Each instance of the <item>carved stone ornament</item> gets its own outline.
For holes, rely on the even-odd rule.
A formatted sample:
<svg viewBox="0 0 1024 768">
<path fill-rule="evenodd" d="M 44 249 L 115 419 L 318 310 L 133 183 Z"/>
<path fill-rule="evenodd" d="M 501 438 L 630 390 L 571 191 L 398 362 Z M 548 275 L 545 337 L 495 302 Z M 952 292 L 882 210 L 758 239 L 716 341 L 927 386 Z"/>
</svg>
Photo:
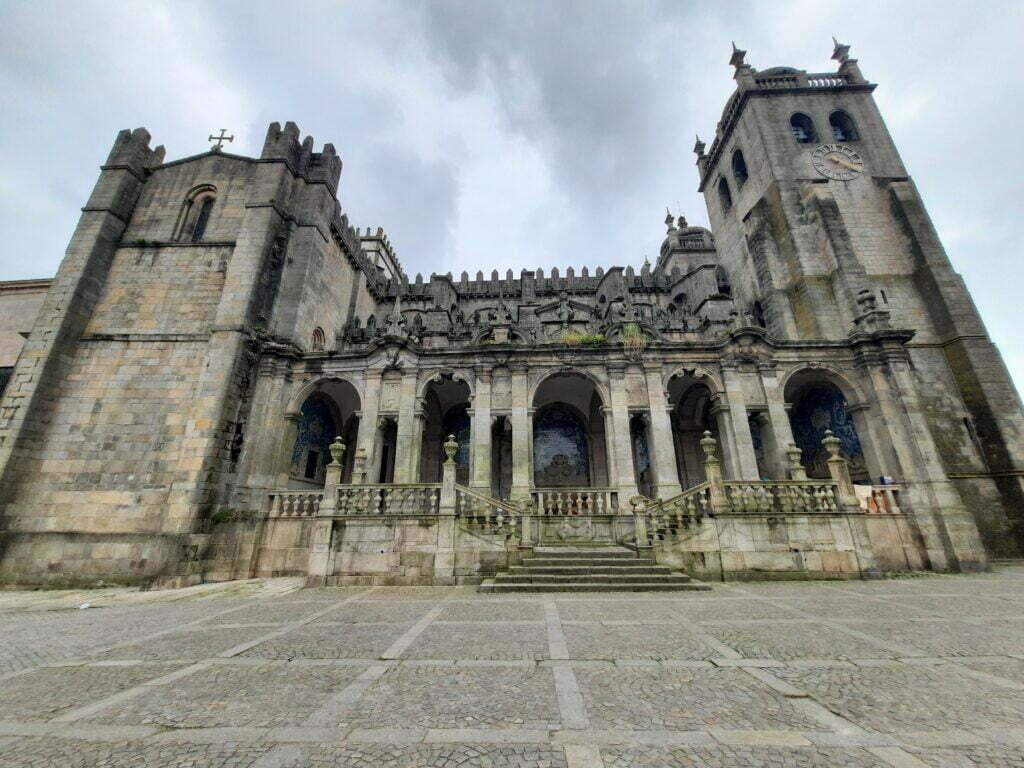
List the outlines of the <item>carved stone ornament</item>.
<svg viewBox="0 0 1024 768">
<path fill-rule="evenodd" d="M 447 458 L 447 463 L 454 463 L 454 458 L 459 448 L 459 445 L 453 434 L 449 434 L 448 439 L 442 444 Z"/>
<path fill-rule="evenodd" d="M 331 466 L 337 466 L 341 464 L 342 457 L 346 448 L 345 444 L 342 441 L 340 436 L 337 436 L 334 442 L 330 444 L 329 449 L 332 459 Z"/>
</svg>

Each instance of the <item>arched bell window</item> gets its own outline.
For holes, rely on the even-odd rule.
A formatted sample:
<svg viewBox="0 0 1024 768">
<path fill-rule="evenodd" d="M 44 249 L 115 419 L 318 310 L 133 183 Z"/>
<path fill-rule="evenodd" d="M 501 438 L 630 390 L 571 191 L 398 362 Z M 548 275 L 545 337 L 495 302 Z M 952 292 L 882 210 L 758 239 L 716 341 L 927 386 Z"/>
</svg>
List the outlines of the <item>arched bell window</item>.
<svg viewBox="0 0 1024 768">
<path fill-rule="evenodd" d="M 794 113 L 790 120 L 790 129 L 793 137 L 799 143 L 812 143 L 817 141 L 817 134 L 812 119 L 807 115 L 803 113 Z"/>
<path fill-rule="evenodd" d="M 836 110 L 831 114 L 829 118 L 833 139 L 837 142 L 842 142 L 857 141 L 859 137 L 854 121 L 849 114 L 841 110 Z"/>
<path fill-rule="evenodd" d="M 721 207 L 724 212 L 729 211 L 733 204 L 731 192 L 725 178 L 724 177 L 719 180 L 718 187 L 718 193 Z"/>
<path fill-rule="evenodd" d="M 748 180 L 748 171 L 742 151 L 738 149 L 733 153 L 731 164 L 734 178 L 739 189 Z"/>
<path fill-rule="evenodd" d="M 201 185 L 191 191 L 184 202 L 179 218 L 175 239 L 180 242 L 200 242 L 205 235 L 216 200 L 216 188 L 211 185 Z"/>
<path fill-rule="evenodd" d="M 326 338 L 325 333 L 322 328 L 316 327 L 313 332 L 312 337 L 312 351 L 324 351 L 326 344 Z"/>
</svg>

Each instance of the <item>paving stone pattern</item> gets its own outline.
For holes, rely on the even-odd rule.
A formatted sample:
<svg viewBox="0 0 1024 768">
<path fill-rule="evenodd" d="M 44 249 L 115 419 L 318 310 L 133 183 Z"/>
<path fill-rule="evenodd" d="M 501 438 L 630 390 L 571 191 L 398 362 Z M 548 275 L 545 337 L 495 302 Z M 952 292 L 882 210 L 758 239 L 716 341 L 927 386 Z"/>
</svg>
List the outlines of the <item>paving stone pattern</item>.
<svg viewBox="0 0 1024 768">
<path fill-rule="evenodd" d="M 0 601 L 0 766 L 17 768 L 154 766 L 234 768 L 362 767 L 427 768 L 675 768 L 679 766 L 1024 767 L 1024 564 L 1008 564 L 989 574 L 838 583 L 719 584 L 709 593 L 494 596 L 477 594 L 472 587 L 315 589 L 244 597 L 235 594 L 74 610 L 40 592 Z"/>
</svg>

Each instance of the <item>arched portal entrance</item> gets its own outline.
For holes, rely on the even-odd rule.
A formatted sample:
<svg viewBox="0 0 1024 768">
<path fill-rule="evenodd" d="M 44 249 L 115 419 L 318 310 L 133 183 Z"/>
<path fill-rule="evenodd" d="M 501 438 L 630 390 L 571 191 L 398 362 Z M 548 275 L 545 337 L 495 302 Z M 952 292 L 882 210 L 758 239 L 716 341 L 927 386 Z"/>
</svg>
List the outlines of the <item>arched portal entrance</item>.
<svg viewBox="0 0 1024 768">
<path fill-rule="evenodd" d="M 534 394 L 533 451 L 533 483 L 536 488 L 605 487 L 609 485 L 608 456 L 601 397 L 592 381 L 581 374 L 568 372 L 551 375 L 541 383 Z"/>
<path fill-rule="evenodd" d="M 704 482 L 706 478 L 700 441 L 705 431 L 710 431 L 721 447 L 716 419 L 712 413 L 714 393 L 705 379 L 684 374 L 675 376 L 670 379 L 668 386 L 673 438 L 679 482 L 684 490 Z"/>
<path fill-rule="evenodd" d="M 831 430 L 840 441 L 840 454 L 848 461 L 851 477 L 855 483 L 871 484 L 871 475 L 865 457 L 865 452 L 860 433 L 849 410 L 849 403 L 845 394 L 835 382 L 815 371 L 797 373 L 786 383 L 785 398 L 790 405 L 790 419 L 794 442 L 801 451 L 801 462 L 810 478 L 826 478 L 830 476 L 827 461 L 828 455 L 821 442 L 826 430 Z"/>
<path fill-rule="evenodd" d="M 456 467 L 456 482 L 466 484 L 469 478 L 471 448 L 469 404 L 470 392 L 467 384 L 450 376 L 443 376 L 427 384 L 423 396 L 423 411 L 424 425 L 419 474 L 421 482 L 441 482 L 444 458 L 443 445 L 448 435 L 454 435 L 460 446 L 455 457 Z"/>
<path fill-rule="evenodd" d="M 326 467 L 331 460 L 329 447 L 336 437 L 341 437 L 347 448 L 342 459 L 342 483 L 351 482 L 356 442 L 358 438 L 360 401 L 359 394 L 351 383 L 342 379 L 330 379 L 316 383 L 299 408 L 295 436 L 287 470 L 289 487 L 297 488 L 322 487 L 325 481 Z"/>
</svg>

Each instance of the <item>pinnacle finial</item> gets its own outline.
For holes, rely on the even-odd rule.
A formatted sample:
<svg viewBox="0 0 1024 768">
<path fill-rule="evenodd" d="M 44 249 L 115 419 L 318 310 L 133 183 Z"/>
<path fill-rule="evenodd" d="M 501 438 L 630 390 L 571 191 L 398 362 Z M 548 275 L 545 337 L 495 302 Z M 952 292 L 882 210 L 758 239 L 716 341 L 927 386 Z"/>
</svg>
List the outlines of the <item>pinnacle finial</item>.
<svg viewBox="0 0 1024 768">
<path fill-rule="evenodd" d="M 701 140 L 697 134 L 696 139 L 693 151 L 699 157 L 703 157 L 704 153 L 705 145 Z"/>
<path fill-rule="evenodd" d="M 732 66 L 737 69 L 746 66 L 744 58 L 747 52 L 736 47 L 735 42 L 732 42 L 732 54 L 729 63 Z"/>
<path fill-rule="evenodd" d="M 834 45 L 834 50 L 831 58 L 841 63 L 845 63 L 849 58 L 850 46 L 839 42 L 834 35 L 832 38 Z"/>
<path fill-rule="evenodd" d="M 666 225 L 669 231 L 671 231 L 674 218 L 666 206 L 666 217 L 664 222 Z"/>
</svg>

